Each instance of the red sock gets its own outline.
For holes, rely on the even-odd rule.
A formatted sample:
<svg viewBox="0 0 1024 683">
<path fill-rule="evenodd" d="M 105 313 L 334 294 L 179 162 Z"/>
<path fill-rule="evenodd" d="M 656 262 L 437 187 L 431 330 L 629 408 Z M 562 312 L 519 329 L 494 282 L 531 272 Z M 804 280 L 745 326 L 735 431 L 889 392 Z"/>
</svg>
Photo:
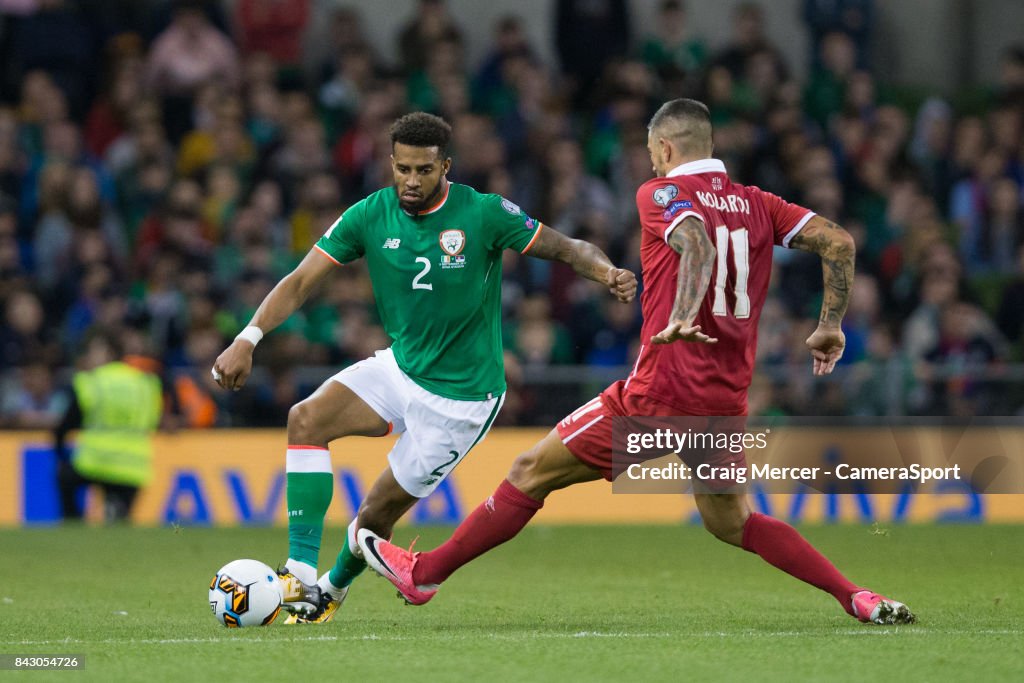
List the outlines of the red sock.
<svg viewBox="0 0 1024 683">
<path fill-rule="evenodd" d="M 758 513 L 752 513 L 746 522 L 743 531 L 742 548 L 757 554 L 770 564 L 795 577 L 833 595 L 848 613 L 853 614 L 851 595 L 861 589 L 843 576 L 834 566 L 791 526 L 780 520 Z"/>
<path fill-rule="evenodd" d="M 480 555 L 514 537 L 530 520 L 543 505 L 543 501 L 537 501 L 519 490 L 506 479 L 499 486 L 489 499 L 477 507 L 457 528 L 450 539 L 434 550 L 420 553 L 413 574 L 413 580 L 419 585 L 442 583 L 457 569 Z"/>
</svg>

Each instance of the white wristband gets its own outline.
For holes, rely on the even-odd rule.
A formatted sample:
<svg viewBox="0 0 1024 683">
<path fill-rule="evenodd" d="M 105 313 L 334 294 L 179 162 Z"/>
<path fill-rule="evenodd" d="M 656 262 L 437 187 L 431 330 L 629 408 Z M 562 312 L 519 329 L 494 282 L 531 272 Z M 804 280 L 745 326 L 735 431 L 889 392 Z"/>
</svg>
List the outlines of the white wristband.
<svg viewBox="0 0 1024 683">
<path fill-rule="evenodd" d="M 257 345 L 264 335 L 263 331 L 257 326 L 250 325 L 243 329 L 236 337 L 236 339 L 243 339 L 250 342 L 253 346 Z"/>
</svg>

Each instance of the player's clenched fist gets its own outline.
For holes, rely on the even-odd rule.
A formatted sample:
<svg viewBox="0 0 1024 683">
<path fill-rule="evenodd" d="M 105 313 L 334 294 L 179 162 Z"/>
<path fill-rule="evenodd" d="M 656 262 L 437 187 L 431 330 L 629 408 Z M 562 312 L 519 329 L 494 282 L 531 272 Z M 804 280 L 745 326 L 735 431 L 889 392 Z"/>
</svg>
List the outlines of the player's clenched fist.
<svg viewBox="0 0 1024 683">
<path fill-rule="evenodd" d="M 222 387 L 227 389 L 238 390 L 244 385 L 252 369 L 252 354 L 255 346 L 249 341 L 244 339 L 236 339 L 227 349 L 218 356 L 212 369 L 213 378 Z"/>
<path fill-rule="evenodd" d="M 838 328 L 828 328 L 819 326 L 805 342 L 811 352 L 813 359 L 813 375 L 829 375 L 833 370 L 837 362 L 842 356 L 845 346 L 845 334 Z"/>
<path fill-rule="evenodd" d="M 606 277 L 606 283 L 611 293 L 624 303 L 630 302 L 634 299 L 637 288 L 637 281 L 634 273 L 626 269 L 610 268 Z"/>
</svg>

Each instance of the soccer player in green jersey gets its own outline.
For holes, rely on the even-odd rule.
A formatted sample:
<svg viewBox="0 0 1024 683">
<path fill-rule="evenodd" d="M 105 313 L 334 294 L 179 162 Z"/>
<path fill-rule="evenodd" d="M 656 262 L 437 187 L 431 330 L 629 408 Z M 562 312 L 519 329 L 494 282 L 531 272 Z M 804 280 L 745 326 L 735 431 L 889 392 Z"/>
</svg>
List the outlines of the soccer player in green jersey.
<svg viewBox="0 0 1024 683">
<path fill-rule="evenodd" d="M 400 117 L 391 127 L 393 186 L 373 193 L 344 212 L 297 267 L 268 294 L 245 329 L 216 360 L 212 372 L 221 387 L 238 390 L 251 373 L 253 349 L 264 334 L 279 325 L 303 303 L 314 287 L 335 267 L 365 257 L 383 325 L 393 345 L 337 374 L 289 411 L 286 461 L 290 556 L 281 574 L 290 623 L 329 622 L 346 597 L 350 583 L 366 566 L 356 543 L 356 530 L 364 527 L 387 539 L 395 522 L 419 499 L 429 495 L 487 433 L 503 402 L 505 386 L 500 325 L 501 257 L 505 248 L 568 264 L 582 277 L 605 284 L 622 303 L 633 300 L 637 288 L 634 273 L 615 267 L 597 246 L 571 239 L 533 219 L 508 199 L 448 181 L 450 126 L 439 117 L 419 112 Z M 402 434 L 388 456 L 388 464 L 363 501 L 333 568 L 316 580 L 323 521 L 334 490 L 328 443 L 346 435 L 382 436 L 392 432 Z"/>
</svg>

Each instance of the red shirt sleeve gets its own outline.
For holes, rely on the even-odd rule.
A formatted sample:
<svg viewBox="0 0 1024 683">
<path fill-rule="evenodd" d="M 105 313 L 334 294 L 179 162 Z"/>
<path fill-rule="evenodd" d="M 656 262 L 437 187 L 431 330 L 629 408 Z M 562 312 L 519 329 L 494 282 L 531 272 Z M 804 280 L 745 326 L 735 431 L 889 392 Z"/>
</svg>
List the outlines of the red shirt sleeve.
<svg viewBox="0 0 1024 683">
<path fill-rule="evenodd" d="M 671 231 L 689 215 L 704 221 L 703 215 L 698 211 L 690 191 L 676 178 L 662 178 L 655 182 L 644 183 L 637 192 L 636 201 L 643 229 L 650 232 L 659 239 L 666 241 Z"/>
<path fill-rule="evenodd" d="M 791 240 L 803 227 L 806 223 L 815 213 L 804 207 L 786 201 L 774 194 L 758 189 L 758 192 L 772 222 L 775 244 L 788 248 Z"/>
</svg>

